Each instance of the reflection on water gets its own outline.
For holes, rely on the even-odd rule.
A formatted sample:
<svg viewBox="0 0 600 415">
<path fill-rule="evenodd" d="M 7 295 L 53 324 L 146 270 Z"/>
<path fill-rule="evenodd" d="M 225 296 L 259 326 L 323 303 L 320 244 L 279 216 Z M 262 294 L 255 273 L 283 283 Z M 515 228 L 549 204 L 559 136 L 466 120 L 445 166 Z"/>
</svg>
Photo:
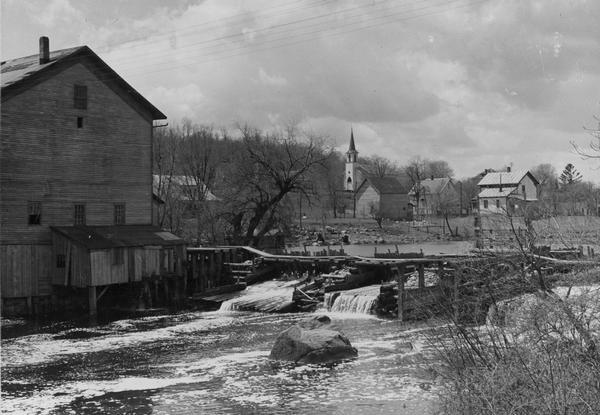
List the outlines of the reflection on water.
<svg viewBox="0 0 600 415">
<path fill-rule="evenodd" d="M 139 413 L 168 414 L 193 413 L 400 413 L 425 413 L 433 407 L 435 400 L 435 386 L 430 389 L 432 379 L 426 364 L 432 354 L 419 327 L 402 325 L 396 321 L 384 320 L 366 315 L 330 314 L 336 326 L 344 332 L 360 353 L 357 359 L 335 365 L 315 366 L 298 366 L 270 361 L 268 357 L 272 343 L 279 332 L 310 315 L 306 314 L 271 315 L 241 312 L 237 313 L 195 312 L 158 317 L 123 320 L 94 327 L 62 330 L 42 329 L 32 335 L 2 339 L 2 413 L 53 414 Z"/>
</svg>

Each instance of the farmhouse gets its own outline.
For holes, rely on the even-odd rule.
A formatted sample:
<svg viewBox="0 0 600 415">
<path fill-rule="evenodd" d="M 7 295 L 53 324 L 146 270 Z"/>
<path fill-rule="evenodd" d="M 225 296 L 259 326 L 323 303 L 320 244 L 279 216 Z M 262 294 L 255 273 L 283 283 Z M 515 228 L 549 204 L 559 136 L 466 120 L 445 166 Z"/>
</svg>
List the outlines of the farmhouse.
<svg viewBox="0 0 600 415">
<path fill-rule="evenodd" d="M 489 172 L 483 177 L 479 183 L 478 206 L 480 213 L 499 213 L 508 212 L 513 213 L 523 208 L 526 204 L 537 200 L 537 187 L 539 183 L 537 179 L 528 171 L 512 171 L 509 167 L 506 171 L 498 172 Z"/>
<path fill-rule="evenodd" d="M 450 214 L 448 215 L 455 215 L 460 213 L 460 208 L 459 193 L 452 179 L 448 178 L 432 178 L 423 180 L 413 186 L 409 192 L 410 201 L 414 214 L 414 218 L 422 218 L 426 216 Z"/>
<path fill-rule="evenodd" d="M 55 300 L 58 292 L 87 292 L 91 312 L 95 311 L 98 286 L 103 294 L 110 285 L 128 283 L 168 273 L 181 274 L 184 255 L 183 240 L 152 225 L 157 199 L 153 203 L 152 162 L 153 121 L 167 117 L 136 91 L 89 48 L 84 46 L 50 52 L 48 38 L 41 37 L 39 54 L 1 62 L 2 84 L 0 175 L 0 274 L 3 309 L 45 308 L 50 300 Z"/>
</svg>

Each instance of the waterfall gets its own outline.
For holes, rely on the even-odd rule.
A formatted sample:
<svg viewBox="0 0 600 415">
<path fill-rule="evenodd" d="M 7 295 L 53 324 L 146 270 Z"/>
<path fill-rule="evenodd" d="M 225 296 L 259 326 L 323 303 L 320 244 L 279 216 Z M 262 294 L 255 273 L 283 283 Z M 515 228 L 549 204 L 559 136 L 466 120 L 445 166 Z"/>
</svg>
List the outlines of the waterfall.
<svg viewBox="0 0 600 415">
<path fill-rule="evenodd" d="M 292 281 L 269 281 L 249 286 L 244 290 L 236 294 L 234 297 L 222 302 L 219 311 L 222 312 L 227 312 L 239 310 L 243 310 L 271 312 L 283 311 L 293 305 L 293 298 L 294 286 L 299 282 L 296 280 Z"/>
<path fill-rule="evenodd" d="M 371 314 L 377 304 L 380 290 L 380 285 L 375 285 L 341 292 L 331 292 L 325 294 L 324 303 L 328 311 L 335 312 L 349 313 L 366 314 Z"/>
</svg>

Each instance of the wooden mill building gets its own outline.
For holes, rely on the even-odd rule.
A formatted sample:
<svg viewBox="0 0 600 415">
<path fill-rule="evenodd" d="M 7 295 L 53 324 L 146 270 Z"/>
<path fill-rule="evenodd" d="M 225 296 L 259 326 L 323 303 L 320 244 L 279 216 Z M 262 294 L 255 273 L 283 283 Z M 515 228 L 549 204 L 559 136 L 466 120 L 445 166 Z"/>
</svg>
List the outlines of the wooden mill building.
<svg viewBox="0 0 600 415">
<path fill-rule="evenodd" d="M 68 286 L 73 294 L 80 288 L 88 291 L 91 311 L 95 311 L 96 299 L 108 286 L 136 281 L 167 273 L 181 273 L 185 256 L 183 240 L 152 225 L 153 214 L 152 151 L 153 122 L 167 117 L 136 91 L 89 48 L 84 46 L 50 52 L 48 38 L 41 37 L 39 54 L 1 62 L 0 230 L 0 275 L 3 309 L 11 310 L 54 298 Z"/>
</svg>

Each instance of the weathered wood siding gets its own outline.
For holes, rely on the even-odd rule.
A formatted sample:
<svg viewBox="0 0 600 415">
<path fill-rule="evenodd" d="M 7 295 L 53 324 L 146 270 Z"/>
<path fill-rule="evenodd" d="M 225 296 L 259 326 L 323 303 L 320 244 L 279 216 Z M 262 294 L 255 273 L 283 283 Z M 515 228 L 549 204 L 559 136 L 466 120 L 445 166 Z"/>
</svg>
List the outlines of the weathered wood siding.
<svg viewBox="0 0 600 415">
<path fill-rule="evenodd" d="M 151 224 L 152 218 L 151 138 L 152 121 L 128 104 L 94 74 L 89 63 L 82 61 L 2 103 L 0 131 L 0 241 L 2 272 L 2 297 L 42 295 L 50 293 L 50 278 L 60 279 L 56 267 L 56 256 L 52 254 L 50 245 L 52 238 L 49 226 L 73 226 L 74 204 L 85 204 L 87 225 L 111 225 L 114 221 L 114 203 L 126 204 L 126 224 Z M 83 284 L 90 276 L 79 256 L 75 256 L 71 276 L 73 284 Z M 75 109 L 73 101 L 75 84 L 88 86 L 88 109 Z M 42 204 L 41 225 L 28 225 L 28 201 L 38 201 Z M 83 128 L 77 128 L 77 117 L 83 117 Z"/>
<path fill-rule="evenodd" d="M 0 290 L 3 298 L 25 297 L 47 295 L 51 294 L 51 271 L 50 267 L 52 252 L 52 245 L 0 245 Z"/>
<path fill-rule="evenodd" d="M 90 260 L 89 253 L 87 249 L 71 242 L 71 241 L 57 234 L 53 234 L 53 248 L 52 256 L 50 262 L 52 271 L 52 283 L 56 285 L 83 287 L 88 287 L 91 277 Z M 64 260 L 64 267 L 58 267 L 58 256 L 63 254 Z"/>
<path fill-rule="evenodd" d="M 85 64 L 78 63 L 51 78 L 2 103 L 1 124 L 0 179 L 1 204 L 0 211 L 0 244 L 50 244 L 51 236 L 47 225 L 66 226 L 73 224 L 73 204 L 85 203 L 87 225 L 111 225 L 114 221 L 114 203 L 126 203 L 126 224 L 151 224 L 152 217 L 151 139 L 152 123 L 124 101 L 110 88 L 98 79 Z M 42 201 L 42 225 L 28 225 L 27 201 Z M 88 105 L 86 110 L 73 108 L 74 84 L 88 86 Z M 77 128 L 77 117 L 83 117 L 83 128 Z"/>
</svg>

